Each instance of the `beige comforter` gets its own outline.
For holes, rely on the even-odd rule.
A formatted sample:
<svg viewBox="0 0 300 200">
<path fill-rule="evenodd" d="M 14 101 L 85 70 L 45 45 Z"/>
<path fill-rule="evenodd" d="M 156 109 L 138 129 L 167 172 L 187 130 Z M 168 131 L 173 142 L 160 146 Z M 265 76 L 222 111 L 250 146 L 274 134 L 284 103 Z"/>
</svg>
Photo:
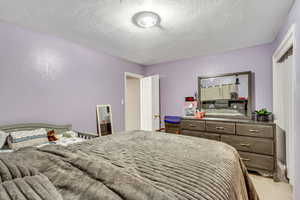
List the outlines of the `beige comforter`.
<svg viewBox="0 0 300 200">
<path fill-rule="evenodd" d="M 244 166 L 241 162 L 237 151 L 225 144 L 208 140 L 185 136 L 168 134 L 136 131 L 137 132 L 121 133 L 99 138 L 65 147 L 53 145 L 49 145 L 41 148 L 25 148 L 13 153 L 0 154 L 0 159 L 4 160 L 8 158 L 13 162 L 36 169 L 50 180 L 64 200 L 119 200 L 123 199 L 130 200 L 173 200 L 177 199 L 184 200 L 259 200 L 256 192 Z M 0 167 L 0 176 L 2 172 Z"/>
</svg>

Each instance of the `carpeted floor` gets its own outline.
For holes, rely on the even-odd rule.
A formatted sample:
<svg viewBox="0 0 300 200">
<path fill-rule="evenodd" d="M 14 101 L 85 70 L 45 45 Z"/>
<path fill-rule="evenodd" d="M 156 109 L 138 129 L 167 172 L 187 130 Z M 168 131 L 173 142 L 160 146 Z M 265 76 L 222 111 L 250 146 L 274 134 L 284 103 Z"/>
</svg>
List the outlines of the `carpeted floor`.
<svg viewBox="0 0 300 200">
<path fill-rule="evenodd" d="M 249 176 L 252 178 L 253 182 L 261 200 L 292 200 L 292 186 L 286 183 L 279 182 L 274 182 L 273 179 L 268 178 L 264 178 L 264 177 L 252 174 Z"/>
</svg>

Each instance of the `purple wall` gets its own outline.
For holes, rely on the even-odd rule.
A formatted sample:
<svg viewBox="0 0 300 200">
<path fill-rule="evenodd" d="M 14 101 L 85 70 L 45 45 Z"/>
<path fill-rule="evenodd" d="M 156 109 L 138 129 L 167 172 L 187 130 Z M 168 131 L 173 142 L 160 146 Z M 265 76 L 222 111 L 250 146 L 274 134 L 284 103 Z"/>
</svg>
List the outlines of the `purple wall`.
<svg viewBox="0 0 300 200">
<path fill-rule="evenodd" d="M 185 96 L 193 96 L 197 89 L 197 76 L 205 76 L 226 73 L 248 71 L 253 71 L 255 74 L 255 100 L 256 108 L 265 108 L 272 109 L 272 60 L 271 60 L 273 45 L 263 45 L 259 46 L 215 55 L 214 56 L 200 57 L 174 62 L 165 63 L 149 66 L 145 68 L 145 74 L 149 75 L 158 74 L 161 76 L 161 107 L 162 115 L 183 115 L 183 105 Z"/>
<path fill-rule="evenodd" d="M 124 107 L 121 103 L 124 93 L 124 72 L 131 72 L 149 75 L 160 74 L 161 78 L 161 105 L 162 115 L 182 115 L 183 98 L 194 94 L 197 89 L 197 77 L 225 73 L 250 70 L 255 72 L 255 100 L 256 108 L 266 107 L 272 110 L 272 66 L 271 59 L 274 49 L 278 45 L 292 23 L 297 24 L 296 33 L 296 54 L 298 50 L 298 44 L 300 40 L 300 2 L 295 0 L 295 4 L 280 34 L 274 43 L 205 57 L 201 57 L 149 66 L 144 68 L 138 65 L 84 48 L 79 45 L 57 38 L 33 32 L 4 23 L 0 23 L 0 64 L 0 124 L 31 122 L 44 122 L 60 124 L 69 123 L 73 124 L 74 129 L 85 131 L 96 131 L 95 105 L 100 104 L 112 104 L 115 130 L 124 130 Z M 298 170 L 296 176 L 295 199 L 300 199 L 300 171 Z M 297 104 L 296 121 L 300 121 L 300 92 L 296 92 Z M 297 79 L 297 91 L 300 91 L 300 68 L 296 68 Z M 296 169 L 300 168 L 300 158 L 296 157 Z M 296 67 L 300 65 L 300 56 L 296 55 Z M 296 144 L 300 143 L 300 135 L 296 133 Z M 296 145 L 296 152 L 300 154 L 300 145 Z M 299 122 L 295 130 L 300 133 L 300 125 Z"/>
<path fill-rule="evenodd" d="M 297 169 L 300 169 L 300 156 L 299 158 L 300 150 L 300 123 L 296 123 L 300 121 L 300 66 L 300 51 L 299 47 L 300 37 L 300 1 L 296 0 L 294 5 L 288 17 L 286 22 L 282 28 L 282 29 L 274 43 L 274 50 L 275 50 L 283 39 L 285 35 L 288 31 L 292 24 L 296 24 L 296 42 L 295 51 L 296 73 L 296 114 L 295 118 L 296 125 L 295 130 L 296 128 L 296 142 L 295 140 L 296 155 L 295 160 L 296 158 L 296 176 L 294 192 L 294 199 L 300 199 L 300 171 Z"/>
<path fill-rule="evenodd" d="M 36 33 L 7 24 L 0 23 L 0 60 L 1 64 L 0 69 L 0 125 L 6 124 L 28 122 L 44 122 L 60 124 L 71 123 L 75 129 L 86 131 L 96 131 L 96 104 L 111 104 L 112 106 L 115 130 L 124 130 L 124 106 L 120 104 L 124 94 L 124 72 L 129 72 L 142 73 L 142 68 L 138 65 L 90 50 L 64 40 L 42 34 Z"/>
</svg>

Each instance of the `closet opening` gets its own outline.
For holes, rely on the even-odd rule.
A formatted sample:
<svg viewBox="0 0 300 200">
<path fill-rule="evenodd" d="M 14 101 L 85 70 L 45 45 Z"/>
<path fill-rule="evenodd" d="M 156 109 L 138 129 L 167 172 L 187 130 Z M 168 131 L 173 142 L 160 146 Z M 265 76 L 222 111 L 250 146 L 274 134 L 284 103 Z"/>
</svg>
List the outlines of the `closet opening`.
<svg viewBox="0 0 300 200">
<path fill-rule="evenodd" d="M 277 146 L 283 146 L 286 148 L 278 148 L 277 156 L 279 161 L 278 166 L 278 170 L 282 170 L 286 169 L 286 174 L 288 178 L 291 185 L 294 185 L 295 177 L 295 109 L 295 86 L 296 88 L 295 64 L 294 60 L 295 56 L 295 41 L 294 37 L 295 33 L 295 29 L 293 25 L 275 52 L 273 56 L 273 110 L 275 117 L 275 122 L 277 126 Z"/>
</svg>

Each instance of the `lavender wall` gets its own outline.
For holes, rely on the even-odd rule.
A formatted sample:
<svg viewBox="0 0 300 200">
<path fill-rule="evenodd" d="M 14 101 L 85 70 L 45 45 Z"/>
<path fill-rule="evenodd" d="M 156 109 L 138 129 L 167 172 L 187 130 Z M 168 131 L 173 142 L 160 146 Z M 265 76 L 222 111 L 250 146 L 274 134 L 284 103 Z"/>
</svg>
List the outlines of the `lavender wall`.
<svg viewBox="0 0 300 200">
<path fill-rule="evenodd" d="M 28 122 L 44 122 L 60 124 L 71 123 L 75 129 L 86 131 L 96 131 L 96 104 L 112 104 L 114 123 L 116 130 L 123 130 L 124 126 L 124 109 L 121 100 L 124 95 L 124 71 L 129 72 L 142 73 L 142 68 L 137 65 L 106 55 L 87 49 L 75 44 L 53 37 L 36 33 L 16 27 L 11 25 L 0 23 L 0 109 L 1 113 L 0 118 L 0 124 L 6 124 Z"/>
<path fill-rule="evenodd" d="M 138 65 L 84 48 L 76 44 L 71 43 L 64 40 L 33 32 L 4 23 L 0 23 L 0 44 L 0 124 L 31 122 L 44 122 L 61 124 L 68 123 L 73 124 L 74 128 L 83 131 L 96 131 L 96 125 L 95 108 L 96 104 L 111 104 L 113 109 L 114 125 L 117 130 L 124 130 L 124 108 L 120 101 L 124 95 L 124 88 L 123 75 L 125 71 L 149 75 L 160 74 L 161 78 L 161 106 L 162 114 L 177 115 L 182 115 L 183 98 L 194 94 L 197 89 L 197 77 L 224 73 L 250 70 L 256 73 L 255 84 L 255 98 L 256 108 L 266 107 L 272 109 L 272 70 L 271 57 L 275 47 L 276 48 L 292 23 L 297 24 L 296 33 L 296 54 L 298 50 L 298 43 L 300 39 L 300 2 L 295 0 L 295 4 L 280 34 L 274 43 L 205 57 L 201 57 L 149 66 L 144 68 Z M 295 199 L 300 199 L 300 172 L 296 171 Z M 300 92 L 296 92 L 297 104 L 296 121 L 300 121 Z M 300 91 L 300 67 L 296 67 L 297 80 L 297 91 Z M 296 157 L 296 169 L 300 168 L 300 158 Z M 300 56 L 296 55 L 296 66 L 300 65 Z M 296 131 L 300 133 L 300 124 L 296 124 Z M 296 152 L 300 154 L 300 145 L 296 145 Z M 297 133 L 296 144 L 300 142 L 300 135 Z"/>
<path fill-rule="evenodd" d="M 260 46 L 229 52 L 212 56 L 194 58 L 190 59 L 149 66 L 145 68 L 145 74 L 149 75 L 158 74 L 161 76 L 161 107 L 162 115 L 182 115 L 183 111 L 184 96 L 193 96 L 197 89 L 197 76 L 205 76 L 226 73 L 248 71 L 253 71 L 255 74 L 255 100 L 256 108 L 261 108 L 265 107 L 272 110 L 272 62 L 271 58 L 273 45 L 269 45 Z"/>
<path fill-rule="evenodd" d="M 296 77 L 296 114 L 295 118 L 296 125 L 295 130 L 296 128 L 296 139 L 295 144 L 296 151 L 295 149 L 296 155 L 295 159 L 296 165 L 295 167 L 296 171 L 296 175 L 294 191 L 294 199 L 300 199 L 300 171 L 297 169 L 300 169 L 300 157 L 298 156 L 300 153 L 300 123 L 296 123 L 300 121 L 300 66 L 300 51 L 299 47 L 300 37 L 300 1 L 296 0 L 292 9 L 283 27 L 277 38 L 274 42 L 274 50 L 275 50 L 283 39 L 285 35 L 288 31 L 292 24 L 296 24 L 296 40 L 295 53 Z"/>
</svg>

